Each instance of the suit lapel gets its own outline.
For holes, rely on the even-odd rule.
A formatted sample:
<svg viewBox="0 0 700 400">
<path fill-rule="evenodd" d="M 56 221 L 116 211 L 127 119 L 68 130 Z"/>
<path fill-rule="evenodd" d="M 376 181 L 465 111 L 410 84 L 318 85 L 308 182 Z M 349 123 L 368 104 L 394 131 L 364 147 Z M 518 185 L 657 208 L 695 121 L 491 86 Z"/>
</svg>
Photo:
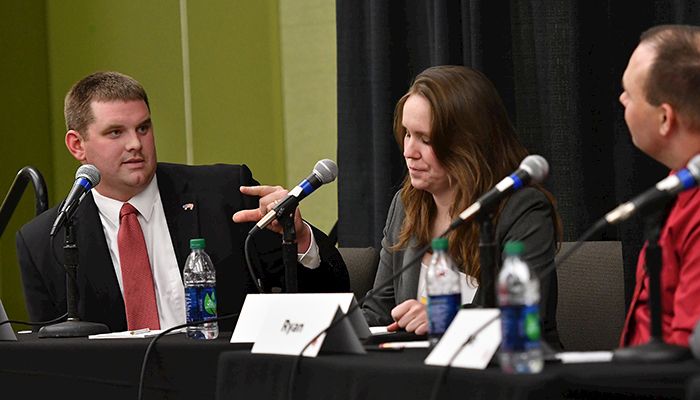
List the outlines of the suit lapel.
<svg viewBox="0 0 700 400">
<path fill-rule="evenodd" d="M 77 244 L 79 248 L 79 258 L 78 279 L 84 275 L 88 287 L 92 288 L 95 296 L 104 300 L 105 304 L 111 303 L 109 299 L 121 298 L 121 294 L 104 233 L 98 209 L 90 192 L 83 200 L 79 209 L 73 219 L 74 226 L 76 230 Z"/>
<path fill-rule="evenodd" d="M 182 272 L 186 258 L 189 254 L 189 239 L 192 238 L 200 237 L 198 197 L 195 193 L 188 192 L 188 186 L 184 179 L 179 179 L 168 169 L 159 164 L 157 169 L 158 185 L 162 204 L 167 222 L 171 240 L 174 248 L 180 271 Z"/>
</svg>

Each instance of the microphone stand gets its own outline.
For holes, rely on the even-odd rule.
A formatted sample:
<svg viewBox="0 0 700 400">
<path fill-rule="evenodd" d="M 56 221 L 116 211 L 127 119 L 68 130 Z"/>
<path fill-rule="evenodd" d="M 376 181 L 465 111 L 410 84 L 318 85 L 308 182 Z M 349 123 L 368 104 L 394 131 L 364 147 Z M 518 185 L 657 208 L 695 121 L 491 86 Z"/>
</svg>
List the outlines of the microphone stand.
<svg viewBox="0 0 700 400">
<path fill-rule="evenodd" d="M 496 307 L 495 287 L 495 279 L 497 266 L 496 259 L 496 246 L 492 218 L 492 213 L 484 211 L 476 217 L 480 227 L 480 241 L 479 239 L 480 259 L 479 296 L 478 303 L 483 308 L 492 308 Z"/>
<path fill-rule="evenodd" d="M 78 295 L 77 282 L 78 256 L 78 250 L 71 217 L 65 222 L 64 255 L 64 267 L 66 274 L 66 291 L 67 313 L 67 320 L 56 324 L 43 326 L 38 333 L 38 338 L 54 337 L 52 338 L 67 337 L 81 337 L 109 332 L 109 328 L 105 324 L 81 321 L 78 315 L 77 308 L 77 299 Z"/>
<path fill-rule="evenodd" d="M 645 264 L 649 280 L 650 335 L 650 339 L 646 344 L 616 349 L 613 353 L 613 361 L 620 362 L 664 362 L 681 360 L 690 357 L 689 349 L 685 347 L 666 343 L 663 339 L 662 323 L 661 271 L 663 264 L 663 248 L 658 244 L 663 224 L 666 218 L 660 217 L 666 213 L 656 213 L 645 218 L 645 235 L 647 239 L 647 245 L 645 257 Z"/>
<path fill-rule="evenodd" d="M 278 222 L 283 226 L 283 235 L 282 244 L 283 258 L 285 269 L 285 287 L 287 293 L 298 293 L 297 270 L 297 246 L 296 233 L 294 223 L 294 218 L 296 205 L 291 205 L 286 209 L 286 213 L 282 214 L 278 217 Z"/>
</svg>

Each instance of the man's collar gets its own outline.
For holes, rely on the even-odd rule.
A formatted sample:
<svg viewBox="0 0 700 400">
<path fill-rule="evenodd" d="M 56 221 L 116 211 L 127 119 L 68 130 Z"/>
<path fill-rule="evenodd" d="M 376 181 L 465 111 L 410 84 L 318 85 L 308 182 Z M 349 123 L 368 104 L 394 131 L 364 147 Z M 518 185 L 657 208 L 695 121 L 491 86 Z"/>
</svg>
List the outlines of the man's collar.
<svg viewBox="0 0 700 400">
<path fill-rule="evenodd" d="M 149 221 L 153 213 L 155 204 L 160 198 L 156 175 L 154 175 L 152 180 L 144 190 L 127 201 L 135 207 L 145 220 Z M 119 227 L 119 213 L 124 202 L 101 195 L 96 188 L 93 192 L 93 197 L 99 211 L 114 227 Z"/>
</svg>

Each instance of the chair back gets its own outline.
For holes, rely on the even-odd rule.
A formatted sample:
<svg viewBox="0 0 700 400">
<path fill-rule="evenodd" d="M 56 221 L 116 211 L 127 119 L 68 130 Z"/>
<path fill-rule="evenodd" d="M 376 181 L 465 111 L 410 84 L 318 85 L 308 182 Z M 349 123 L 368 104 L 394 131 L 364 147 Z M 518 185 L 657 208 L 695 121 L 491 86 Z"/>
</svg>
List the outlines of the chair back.
<svg viewBox="0 0 700 400">
<path fill-rule="evenodd" d="M 585 243 L 562 264 L 557 263 L 558 290 L 557 321 L 559 335 L 565 351 L 583 351 L 610 350 L 618 347 L 619 339 L 625 316 L 625 300 L 621 241 L 592 241 Z M 563 242 L 559 257 L 575 242 Z"/>
<path fill-rule="evenodd" d="M 351 288 L 355 296 L 358 300 L 364 297 L 367 292 L 373 287 L 374 282 L 379 260 L 379 252 L 373 247 L 356 248 L 350 247 L 339 247 L 338 249 L 346 264 L 349 275 Z"/>
</svg>

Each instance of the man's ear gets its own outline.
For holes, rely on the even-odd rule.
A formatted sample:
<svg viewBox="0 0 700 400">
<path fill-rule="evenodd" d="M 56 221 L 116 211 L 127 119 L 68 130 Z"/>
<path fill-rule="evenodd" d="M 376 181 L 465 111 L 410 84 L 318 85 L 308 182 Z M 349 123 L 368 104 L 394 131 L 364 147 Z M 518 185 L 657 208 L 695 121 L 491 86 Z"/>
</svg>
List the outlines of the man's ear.
<svg viewBox="0 0 700 400">
<path fill-rule="evenodd" d="M 86 156 L 84 146 L 84 139 L 78 131 L 73 130 L 69 130 L 65 136 L 65 142 L 66 146 L 73 157 L 78 161 L 83 162 L 86 160 Z"/>
<path fill-rule="evenodd" d="M 662 103 L 659 107 L 661 111 L 660 117 L 661 119 L 659 129 L 660 127 L 660 134 L 665 137 L 668 137 L 677 127 L 678 122 L 677 115 L 675 111 L 671 105 L 667 103 Z"/>
</svg>

